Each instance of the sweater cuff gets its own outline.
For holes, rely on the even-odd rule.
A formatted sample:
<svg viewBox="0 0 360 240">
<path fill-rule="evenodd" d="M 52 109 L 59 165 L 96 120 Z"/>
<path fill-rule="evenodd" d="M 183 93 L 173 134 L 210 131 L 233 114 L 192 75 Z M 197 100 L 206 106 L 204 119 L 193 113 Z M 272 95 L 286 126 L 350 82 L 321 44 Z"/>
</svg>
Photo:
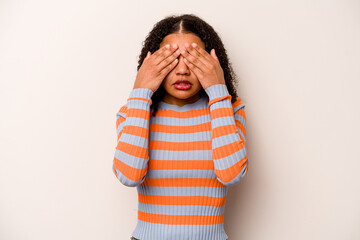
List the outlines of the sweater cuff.
<svg viewBox="0 0 360 240">
<path fill-rule="evenodd" d="M 230 95 L 228 91 L 227 86 L 224 84 L 216 84 L 206 88 L 205 91 L 209 97 L 209 99 L 210 101 L 216 98 L 225 96 Z"/>
<path fill-rule="evenodd" d="M 134 90 L 133 88 L 130 94 L 129 98 L 144 98 L 150 100 L 151 100 L 151 98 L 154 93 L 151 89 L 145 88 L 135 88 Z"/>
</svg>

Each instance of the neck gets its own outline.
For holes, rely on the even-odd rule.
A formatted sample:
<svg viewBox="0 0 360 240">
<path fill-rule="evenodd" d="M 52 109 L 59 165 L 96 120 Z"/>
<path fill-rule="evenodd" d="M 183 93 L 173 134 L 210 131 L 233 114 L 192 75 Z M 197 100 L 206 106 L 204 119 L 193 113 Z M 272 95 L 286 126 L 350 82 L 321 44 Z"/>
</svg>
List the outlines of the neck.
<svg viewBox="0 0 360 240">
<path fill-rule="evenodd" d="M 180 106 L 184 106 L 184 105 L 193 103 L 200 99 L 201 97 L 202 96 L 198 93 L 193 96 L 189 98 L 185 99 L 179 99 L 172 96 L 168 94 L 165 94 L 165 95 L 162 100 L 162 101 L 166 103 Z"/>
</svg>

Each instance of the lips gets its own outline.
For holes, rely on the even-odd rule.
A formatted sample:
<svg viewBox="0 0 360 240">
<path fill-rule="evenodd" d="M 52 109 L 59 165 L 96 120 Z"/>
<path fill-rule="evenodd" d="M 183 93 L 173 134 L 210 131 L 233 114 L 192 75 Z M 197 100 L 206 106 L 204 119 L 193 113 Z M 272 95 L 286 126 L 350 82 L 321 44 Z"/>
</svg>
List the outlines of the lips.
<svg viewBox="0 0 360 240">
<path fill-rule="evenodd" d="M 179 83 L 191 84 L 189 81 L 185 80 L 178 80 L 173 84 L 181 84 Z"/>
</svg>

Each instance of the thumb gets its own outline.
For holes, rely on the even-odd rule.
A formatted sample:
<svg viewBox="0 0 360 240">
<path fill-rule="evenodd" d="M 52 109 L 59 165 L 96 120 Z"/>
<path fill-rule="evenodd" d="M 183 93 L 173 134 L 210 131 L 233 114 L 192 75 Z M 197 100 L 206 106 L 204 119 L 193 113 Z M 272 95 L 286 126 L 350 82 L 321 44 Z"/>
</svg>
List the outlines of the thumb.
<svg viewBox="0 0 360 240">
<path fill-rule="evenodd" d="M 211 53 L 210 55 L 216 60 L 218 60 L 217 55 L 216 57 L 215 49 L 213 49 L 212 48 Z"/>
<path fill-rule="evenodd" d="M 148 52 L 145 59 L 148 59 L 151 54 L 151 52 L 149 50 Z"/>
</svg>

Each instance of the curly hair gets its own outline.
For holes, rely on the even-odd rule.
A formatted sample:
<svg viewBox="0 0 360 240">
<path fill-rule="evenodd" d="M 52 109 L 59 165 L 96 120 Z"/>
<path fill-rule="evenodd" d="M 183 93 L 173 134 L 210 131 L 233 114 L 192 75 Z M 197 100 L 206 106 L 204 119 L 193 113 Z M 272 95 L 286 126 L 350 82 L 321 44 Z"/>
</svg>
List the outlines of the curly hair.
<svg viewBox="0 0 360 240">
<path fill-rule="evenodd" d="M 231 101 L 232 103 L 236 101 L 237 95 L 235 86 L 237 86 L 236 75 L 233 70 L 225 49 L 220 37 L 211 26 L 199 17 L 193 14 L 184 14 L 179 16 L 171 15 L 166 17 L 154 25 L 153 29 L 149 33 L 143 43 L 143 47 L 139 56 L 137 71 L 139 70 L 149 50 L 152 54 L 160 48 L 160 44 L 167 35 L 174 33 L 191 33 L 199 37 L 204 42 L 206 51 L 210 54 L 211 49 L 214 48 L 224 73 L 225 83 L 230 95 L 232 96 Z M 158 108 L 158 104 L 165 95 L 166 91 L 162 85 L 161 85 L 152 97 L 152 116 L 154 116 Z M 198 92 L 201 96 L 207 93 L 203 88 Z"/>
</svg>

